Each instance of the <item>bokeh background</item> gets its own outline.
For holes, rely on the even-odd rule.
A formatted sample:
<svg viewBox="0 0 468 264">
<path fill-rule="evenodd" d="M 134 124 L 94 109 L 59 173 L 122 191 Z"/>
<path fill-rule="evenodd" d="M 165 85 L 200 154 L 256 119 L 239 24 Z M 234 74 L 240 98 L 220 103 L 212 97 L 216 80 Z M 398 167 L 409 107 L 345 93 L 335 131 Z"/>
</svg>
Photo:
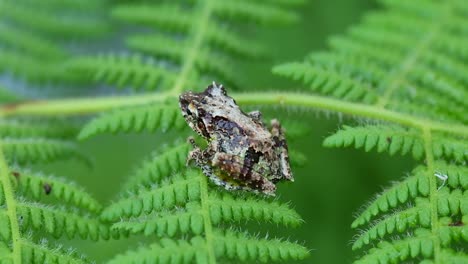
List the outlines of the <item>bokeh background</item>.
<svg viewBox="0 0 468 264">
<path fill-rule="evenodd" d="M 303 218 L 305 223 L 297 229 L 284 229 L 274 226 L 260 227 L 273 235 L 278 235 L 302 242 L 311 250 L 311 257 L 302 263 L 350 263 L 354 258 L 349 244 L 356 232 L 350 228 L 354 213 L 384 187 L 389 185 L 391 181 L 403 177 L 412 167 L 411 160 L 400 157 L 391 157 L 385 154 L 370 153 L 349 149 L 326 149 L 321 146 L 323 139 L 344 123 L 352 123 L 352 120 L 342 119 L 331 113 L 314 112 L 265 110 L 267 116 L 274 116 L 282 120 L 299 118 L 310 127 L 310 133 L 292 142 L 290 148 L 303 152 L 309 158 L 303 167 L 293 169 L 297 181 L 292 184 L 282 184 L 279 189 L 280 200 L 290 202 Z M 248 80 L 246 90 L 277 89 L 294 89 L 296 84 L 272 75 L 270 70 L 273 65 L 301 59 L 311 52 L 326 49 L 328 36 L 345 32 L 348 27 L 356 23 L 368 11 L 380 8 L 373 0 L 310 0 L 300 11 L 303 19 L 298 25 L 260 32 L 257 37 L 268 43 L 275 52 L 275 57 L 267 61 L 240 64 L 241 75 L 243 79 Z M 38 165 L 40 169 L 59 175 L 63 175 L 82 184 L 102 202 L 107 203 L 116 198 L 126 177 L 138 163 L 154 149 L 172 140 L 173 136 L 161 132 L 152 134 L 102 135 L 80 143 L 84 151 L 93 157 L 94 167 L 88 168 L 77 162 L 54 163 L 46 167 Z M 100 263 L 115 254 L 143 242 L 142 238 L 135 237 L 127 240 L 119 241 L 86 242 L 78 241 L 62 241 L 67 245 L 74 245 Z"/>
</svg>

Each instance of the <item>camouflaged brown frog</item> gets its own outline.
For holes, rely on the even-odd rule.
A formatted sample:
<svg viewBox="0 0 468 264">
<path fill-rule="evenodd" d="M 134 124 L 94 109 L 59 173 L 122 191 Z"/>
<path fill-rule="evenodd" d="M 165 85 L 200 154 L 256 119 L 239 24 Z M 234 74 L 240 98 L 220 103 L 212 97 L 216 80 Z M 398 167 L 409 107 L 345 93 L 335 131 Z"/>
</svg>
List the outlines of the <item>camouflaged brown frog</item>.
<svg viewBox="0 0 468 264">
<path fill-rule="evenodd" d="M 276 183 L 283 180 L 293 181 L 289 162 L 287 145 L 284 132 L 276 119 L 271 120 L 271 131 L 263 124 L 260 111 L 255 111 L 245 114 L 232 98 L 228 96 L 223 86 L 213 82 L 204 92 L 196 93 L 190 91 L 180 95 L 179 100 L 183 116 L 191 128 L 208 141 L 208 146 L 205 150 L 197 146 L 193 138 L 189 139 L 194 148 L 188 155 L 187 164 L 193 159 L 197 166 L 201 167 L 205 175 L 209 177 L 215 185 L 222 186 L 228 190 L 243 190 L 270 195 L 274 195 L 276 190 Z"/>
</svg>

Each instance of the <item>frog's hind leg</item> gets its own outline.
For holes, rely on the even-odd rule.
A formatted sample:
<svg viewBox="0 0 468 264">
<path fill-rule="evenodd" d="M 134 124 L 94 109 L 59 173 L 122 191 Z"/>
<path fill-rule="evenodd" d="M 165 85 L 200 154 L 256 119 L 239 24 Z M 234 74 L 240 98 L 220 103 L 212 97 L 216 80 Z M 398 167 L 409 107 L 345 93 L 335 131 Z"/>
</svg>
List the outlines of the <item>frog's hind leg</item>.
<svg viewBox="0 0 468 264">
<path fill-rule="evenodd" d="M 253 170 L 252 164 L 248 165 L 243 162 L 239 156 L 234 155 L 226 153 L 216 153 L 212 161 L 213 165 L 219 168 L 223 171 L 227 173 L 232 179 L 242 184 L 239 187 L 235 185 L 236 189 L 257 192 L 261 192 L 261 193 L 274 196 L 275 190 L 276 192 L 276 187 L 273 182 L 270 181 L 259 173 Z"/>
<path fill-rule="evenodd" d="M 186 165 L 188 166 L 192 160 L 198 165 L 196 166 L 202 167 L 202 163 L 203 151 L 198 146 L 195 141 L 193 137 L 189 137 L 187 140 L 193 147 L 194 148 L 190 151 L 186 160 Z"/>
<path fill-rule="evenodd" d="M 273 139 L 275 143 L 275 150 L 278 154 L 278 157 L 280 161 L 281 169 L 281 173 L 284 179 L 291 181 L 294 181 L 290 166 L 289 160 L 288 147 L 286 140 L 284 131 L 281 126 L 278 120 L 274 119 L 270 121 L 272 127 L 271 132 Z"/>
<path fill-rule="evenodd" d="M 272 192 L 266 192 L 257 190 L 252 188 L 248 186 L 235 185 L 226 181 L 225 181 L 217 176 L 209 166 L 204 166 L 206 167 L 202 167 L 202 170 L 205 175 L 209 178 L 212 183 L 225 189 L 225 190 L 232 191 L 244 191 L 258 193 L 262 193 L 271 196 L 275 196 L 274 191 Z"/>
<path fill-rule="evenodd" d="M 232 190 L 241 190 L 245 189 L 241 186 L 234 185 L 221 179 L 221 178 L 216 175 L 211 167 L 207 165 L 202 165 L 201 168 L 204 174 L 209 178 L 212 183 L 218 186 L 220 186 L 227 190 L 231 191 Z"/>
</svg>

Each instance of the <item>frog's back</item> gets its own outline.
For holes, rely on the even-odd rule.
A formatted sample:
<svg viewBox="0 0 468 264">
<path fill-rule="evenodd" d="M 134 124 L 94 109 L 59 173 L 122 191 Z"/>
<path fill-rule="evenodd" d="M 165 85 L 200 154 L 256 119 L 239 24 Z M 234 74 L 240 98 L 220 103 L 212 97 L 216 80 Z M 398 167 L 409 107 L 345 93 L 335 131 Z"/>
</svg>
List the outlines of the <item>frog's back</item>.
<svg viewBox="0 0 468 264">
<path fill-rule="evenodd" d="M 200 102 L 199 106 L 204 112 L 204 122 L 210 133 L 212 138 L 211 140 L 216 140 L 221 150 L 229 153 L 242 155 L 248 147 L 254 144 L 258 144 L 263 145 L 262 142 L 266 144 L 271 141 L 271 134 L 264 126 L 261 122 L 255 120 L 242 111 L 236 103 L 234 99 L 228 96 L 222 85 L 217 85 L 214 83 L 203 92 L 199 94 Z"/>
</svg>

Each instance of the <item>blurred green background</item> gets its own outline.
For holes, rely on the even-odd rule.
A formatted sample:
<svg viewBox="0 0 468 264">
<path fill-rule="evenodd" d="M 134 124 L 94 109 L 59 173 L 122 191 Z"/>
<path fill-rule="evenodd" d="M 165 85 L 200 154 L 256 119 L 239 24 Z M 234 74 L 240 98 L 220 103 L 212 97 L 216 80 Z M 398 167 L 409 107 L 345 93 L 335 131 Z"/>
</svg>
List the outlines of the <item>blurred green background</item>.
<svg viewBox="0 0 468 264">
<path fill-rule="evenodd" d="M 310 134 L 292 142 L 290 148 L 304 152 L 308 158 L 307 165 L 294 170 L 296 182 L 292 184 L 282 184 L 279 189 L 280 200 L 290 202 L 303 218 L 305 223 L 297 229 L 285 229 L 272 225 L 261 228 L 271 233 L 302 242 L 311 250 L 311 257 L 302 263 L 350 263 L 353 259 L 350 244 L 356 231 L 351 230 L 350 226 L 354 213 L 384 187 L 389 185 L 391 181 L 403 177 L 413 166 L 408 158 L 390 157 L 385 154 L 367 153 L 349 149 L 326 149 L 321 146 L 323 139 L 338 128 L 340 124 L 354 122 L 350 120 L 339 120 L 335 114 L 328 116 L 318 112 L 288 112 L 280 114 L 276 111 L 265 116 L 277 116 L 281 120 L 292 118 L 301 118 L 311 127 Z M 291 27 L 264 31 L 257 35 L 272 47 L 277 55 L 272 60 L 242 65 L 242 78 L 248 81 L 248 89 L 293 89 L 296 84 L 271 75 L 271 67 L 279 63 L 300 60 L 310 52 L 326 49 L 327 36 L 345 32 L 346 28 L 359 21 L 360 17 L 367 11 L 378 8 L 375 2 L 370 0 L 311 0 L 305 7 L 300 8 L 303 18 L 299 25 Z M 122 183 L 135 166 L 154 149 L 163 144 L 171 141 L 171 135 L 160 133 L 155 134 L 121 135 L 102 135 L 81 143 L 83 150 L 93 156 L 95 167 L 87 168 L 83 165 L 72 161 L 48 166 L 47 171 L 68 177 L 82 184 L 103 203 L 116 199 Z M 73 242 L 64 241 L 64 244 L 73 244 L 92 258 L 100 262 L 119 252 L 143 242 L 141 238 L 135 237 L 128 240 L 95 242 Z"/>
</svg>

